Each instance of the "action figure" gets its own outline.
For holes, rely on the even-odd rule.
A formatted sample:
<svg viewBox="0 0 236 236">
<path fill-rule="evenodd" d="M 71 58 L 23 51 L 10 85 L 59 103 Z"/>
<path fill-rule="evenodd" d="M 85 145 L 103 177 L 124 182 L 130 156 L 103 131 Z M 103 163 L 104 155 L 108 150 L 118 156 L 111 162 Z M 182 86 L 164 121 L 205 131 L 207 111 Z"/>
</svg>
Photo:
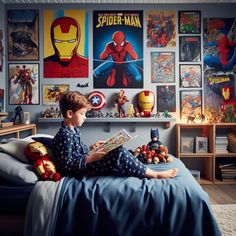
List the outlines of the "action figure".
<svg viewBox="0 0 236 236">
<path fill-rule="evenodd" d="M 148 150 L 152 150 L 156 151 L 160 145 L 163 145 L 161 141 L 159 141 L 159 132 L 157 128 L 152 128 L 150 134 L 151 140 L 147 145 Z"/>
<path fill-rule="evenodd" d="M 152 113 L 155 101 L 155 97 L 153 92 L 145 90 L 145 91 L 140 92 L 138 95 L 138 104 L 140 112 L 139 112 L 141 117 L 150 117 Z"/>
<path fill-rule="evenodd" d="M 21 106 L 17 106 L 15 109 L 15 115 L 13 119 L 13 123 L 16 124 L 20 123 L 21 125 L 23 122 L 23 116 L 24 118 L 23 110 Z M 18 121 L 17 119 L 18 117 Z"/>
<path fill-rule="evenodd" d="M 106 44 L 104 51 L 100 55 L 100 59 L 106 61 L 94 71 L 95 78 L 104 78 L 108 77 L 107 81 L 106 83 L 108 87 L 113 87 L 115 84 L 116 72 L 120 70 L 122 71 L 123 80 L 122 81 L 124 86 L 127 87 L 131 83 L 131 79 L 137 81 L 141 81 L 141 76 L 133 61 L 138 59 L 138 55 L 134 50 L 132 45 L 130 42 L 126 41 L 124 33 L 120 31 L 116 31 L 112 37 L 112 41 Z"/>
<path fill-rule="evenodd" d="M 125 94 L 124 90 L 120 90 L 116 99 L 115 98 L 114 106 L 117 105 L 118 113 L 119 114 L 119 118 L 124 118 L 125 116 L 125 111 L 124 106 L 126 102 L 129 102 L 129 99 L 123 94 Z"/>
<path fill-rule="evenodd" d="M 77 49 L 79 45 L 81 33 L 79 23 L 75 19 L 68 17 L 61 17 L 54 20 L 51 26 L 51 38 L 52 42 L 55 52 L 55 54 L 48 57 L 44 59 L 44 78 L 75 78 L 88 77 L 88 59 L 77 54 Z"/>
</svg>

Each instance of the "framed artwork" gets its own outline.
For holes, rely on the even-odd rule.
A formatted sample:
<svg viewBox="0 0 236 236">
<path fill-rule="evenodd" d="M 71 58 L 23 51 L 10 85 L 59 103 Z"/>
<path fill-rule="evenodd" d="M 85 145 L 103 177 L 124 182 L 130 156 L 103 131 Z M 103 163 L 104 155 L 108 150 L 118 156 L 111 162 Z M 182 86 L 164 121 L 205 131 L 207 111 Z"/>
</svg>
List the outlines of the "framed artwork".
<svg viewBox="0 0 236 236">
<path fill-rule="evenodd" d="M 193 153 L 194 151 L 194 137 L 181 137 L 181 152 L 184 153 Z"/>
<path fill-rule="evenodd" d="M 59 105 L 59 101 L 60 97 L 61 94 L 67 91 L 69 91 L 69 84 L 54 84 L 48 85 L 50 84 L 44 84 L 42 88 L 43 92 L 43 104 L 41 105 L 50 105 L 54 106 L 55 105 Z"/>
<path fill-rule="evenodd" d="M 173 52 L 151 52 L 151 82 L 154 83 L 166 83 L 175 82 L 175 53 Z"/>
<path fill-rule="evenodd" d="M 199 36 L 179 36 L 179 51 L 180 49 L 179 56 L 179 61 L 182 62 L 200 62 L 201 60 L 201 37 Z"/>
<path fill-rule="evenodd" d="M 3 38 L 3 32 L 1 28 L 0 30 L 0 72 L 2 72 L 4 57 L 4 53 Z"/>
<path fill-rule="evenodd" d="M 4 89 L 0 89 L 0 112 L 3 112 L 4 110 Z"/>
<path fill-rule="evenodd" d="M 196 142 L 195 151 L 196 153 L 200 152 L 203 153 L 207 153 L 208 151 L 208 138 L 206 137 L 196 137 L 195 140 L 196 138 Z"/>
<path fill-rule="evenodd" d="M 8 65 L 8 69 L 9 91 L 9 104 L 12 105 L 20 105 L 18 104 L 27 105 L 38 105 L 39 103 L 39 63 L 23 64 L 9 63 Z"/>
<path fill-rule="evenodd" d="M 163 48 L 172 48 L 176 46 L 176 11 L 170 10 L 155 10 L 151 11 L 147 11 L 146 18 L 146 33 L 147 37 L 146 42 L 147 47 Z"/>
<path fill-rule="evenodd" d="M 88 18 L 88 14 L 86 10 L 82 9 L 74 9 L 70 10 L 66 9 L 48 9 L 44 11 L 43 17 L 44 22 L 43 26 L 44 52 L 44 78 L 88 78 L 89 65 L 88 56 L 89 41 L 88 36 L 88 25 L 89 27 Z"/>
<path fill-rule="evenodd" d="M 200 88 L 202 85 L 202 72 L 201 65 L 199 64 L 181 64 L 179 65 L 180 81 L 180 87 L 185 88 Z"/>
<path fill-rule="evenodd" d="M 190 117 L 197 117 L 202 114 L 202 91 L 200 90 L 190 90 L 186 91 L 184 90 L 180 91 L 180 117 L 183 123 L 188 121 Z"/>
<path fill-rule="evenodd" d="M 39 15 L 39 10 L 8 10 L 7 15 L 8 33 L 7 31 L 8 51 L 8 61 L 18 61 L 22 60 L 27 61 L 32 61 L 39 60 L 39 23 L 38 19 Z"/>
<path fill-rule="evenodd" d="M 93 38 L 97 40 L 93 40 L 93 80 L 94 88 L 128 88 L 132 89 L 139 88 L 143 88 L 143 21 L 143 11 L 124 11 L 118 10 L 116 11 L 106 10 L 100 11 L 93 11 Z M 117 23 L 116 19 L 119 19 L 119 23 Z M 127 52 L 122 54 L 122 50 Z"/>
<path fill-rule="evenodd" d="M 167 111 L 172 112 L 176 112 L 176 90 L 174 85 L 166 85 L 164 86 L 157 86 L 157 111 L 162 112 Z"/>
<path fill-rule="evenodd" d="M 179 20 L 178 24 L 179 30 L 179 34 L 200 34 L 201 32 L 201 12 L 199 11 L 179 11 L 178 14 L 178 20 Z"/>
</svg>

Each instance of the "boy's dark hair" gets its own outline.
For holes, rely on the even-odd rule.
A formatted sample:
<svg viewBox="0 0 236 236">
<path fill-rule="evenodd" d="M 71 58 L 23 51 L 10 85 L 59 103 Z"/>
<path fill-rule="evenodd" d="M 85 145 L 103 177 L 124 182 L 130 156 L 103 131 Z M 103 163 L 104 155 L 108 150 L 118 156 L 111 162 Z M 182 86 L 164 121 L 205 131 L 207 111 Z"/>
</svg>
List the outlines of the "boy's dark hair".
<svg viewBox="0 0 236 236">
<path fill-rule="evenodd" d="M 63 116 L 64 117 L 66 117 L 66 114 L 68 110 L 72 110 L 73 113 L 80 109 L 84 108 L 91 109 L 91 104 L 87 98 L 82 94 L 76 91 L 68 91 L 70 92 L 66 92 L 61 95 L 59 102 L 60 109 Z"/>
</svg>

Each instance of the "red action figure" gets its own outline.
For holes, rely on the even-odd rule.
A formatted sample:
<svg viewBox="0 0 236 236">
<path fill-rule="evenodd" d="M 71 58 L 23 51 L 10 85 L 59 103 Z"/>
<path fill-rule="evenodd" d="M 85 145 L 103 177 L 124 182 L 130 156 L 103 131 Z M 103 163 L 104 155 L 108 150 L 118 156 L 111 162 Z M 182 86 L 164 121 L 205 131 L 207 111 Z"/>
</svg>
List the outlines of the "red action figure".
<svg viewBox="0 0 236 236">
<path fill-rule="evenodd" d="M 126 116 L 125 113 L 124 104 L 127 102 L 129 102 L 129 99 L 123 94 L 125 93 L 124 90 L 120 90 L 116 99 L 114 105 L 117 105 L 117 107 L 119 115 L 120 118 L 124 118 Z"/>
</svg>

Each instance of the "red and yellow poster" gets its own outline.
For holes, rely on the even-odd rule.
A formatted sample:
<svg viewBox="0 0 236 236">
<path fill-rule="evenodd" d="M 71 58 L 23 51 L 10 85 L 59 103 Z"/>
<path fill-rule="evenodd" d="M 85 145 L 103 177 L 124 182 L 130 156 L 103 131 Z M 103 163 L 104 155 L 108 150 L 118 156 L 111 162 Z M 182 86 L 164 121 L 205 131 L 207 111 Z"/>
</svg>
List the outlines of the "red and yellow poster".
<svg viewBox="0 0 236 236">
<path fill-rule="evenodd" d="M 44 13 L 44 75 L 45 78 L 88 78 L 88 18 L 87 14 L 85 10 L 45 10 Z"/>
</svg>

